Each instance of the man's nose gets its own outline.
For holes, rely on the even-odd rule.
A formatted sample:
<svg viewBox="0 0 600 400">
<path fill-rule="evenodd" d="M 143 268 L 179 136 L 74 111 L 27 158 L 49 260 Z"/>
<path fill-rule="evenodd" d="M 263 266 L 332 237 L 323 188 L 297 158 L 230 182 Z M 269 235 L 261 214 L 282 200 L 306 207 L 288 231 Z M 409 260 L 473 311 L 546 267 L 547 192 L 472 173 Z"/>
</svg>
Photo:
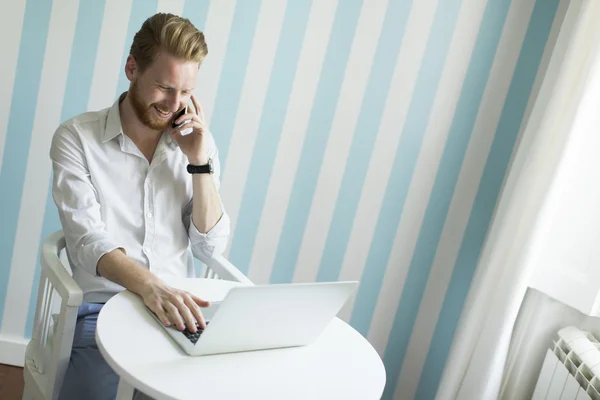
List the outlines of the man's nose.
<svg viewBox="0 0 600 400">
<path fill-rule="evenodd" d="M 179 93 L 174 93 L 170 96 L 169 101 L 169 106 L 171 111 L 174 112 L 178 111 L 181 107 L 181 103 L 182 97 Z"/>
</svg>

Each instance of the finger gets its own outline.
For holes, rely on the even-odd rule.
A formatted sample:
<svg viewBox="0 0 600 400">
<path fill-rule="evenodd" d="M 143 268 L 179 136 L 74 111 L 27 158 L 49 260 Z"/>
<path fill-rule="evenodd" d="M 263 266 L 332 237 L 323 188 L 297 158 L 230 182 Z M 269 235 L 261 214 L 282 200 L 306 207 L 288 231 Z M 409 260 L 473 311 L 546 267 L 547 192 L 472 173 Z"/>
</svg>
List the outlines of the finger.
<svg viewBox="0 0 600 400">
<path fill-rule="evenodd" d="M 169 318 L 162 306 L 158 306 L 158 307 L 151 308 L 154 313 L 163 324 L 164 325 L 168 327 L 172 325 Z"/>
<path fill-rule="evenodd" d="M 197 332 L 196 323 L 197 319 L 194 316 L 187 303 L 190 302 L 185 300 L 185 294 L 176 301 L 176 305 L 179 311 L 179 314 L 183 317 L 185 324 L 187 328 L 190 332 Z"/>
<path fill-rule="evenodd" d="M 175 125 L 178 127 L 179 125 L 185 121 L 197 121 L 198 123 L 202 123 L 202 122 L 197 114 L 193 113 L 188 113 L 181 116 L 174 121 Z"/>
<path fill-rule="evenodd" d="M 191 296 L 195 303 L 200 307 L 210 307 L 211 305 L 210 301 L 207 301 L 202 299 L 195 295 L 191 294 Z"/>
<path fill-rule="evenodd" d="M 197 303 L 196 303 L 191 295 L 187 295 L 186 297 L 185 295 L 186 304 L 192 313 L 194 318 L 198 323 L 199 328 L 201 329 L 205 329 L 206 325 L 204 317 Z"/>
<path fill-rule="evenodd" d="M 181 141 L 182 141 L 185 135 L 182 132 L 188 127 L 184 127 L 182 126 L 181 128 L 173 129 L 170 133 L 173 139 L 177 144 L 181 145 Z"/>
<path fill-rule="evenodd" d="M 192 128 L 200 130 L 204 128 L 204 125 L 200 122 L 196 120 L 187 120 L 189 121 L 183 123 L 172 130 L 179 131 L 181 131 L 191 127 Z"/>
<path fill-rule="evenodd" d="M 158 319 L 162 323 L 166 326 L 170 326 L 170 321 L 164 310 L 162 306 L 162 302 L 160 302 L 158 298 L 153 298 L 152 300 L 148 299 L 143 299 L 145 305 Z"/>
<path fill-rule="evenodd" d="M 204 125 L 201 124 L 196 121 L 191 121 L 181 125 L 177 128 L 172 131 L 172 133 L 178 132 L 177 133 L 182 136 L 183 136 L 183 132 L 187 129 L 191 128 L 194 132 L 201 134 L 205 133 L 204 132 Z"/>
<path fill-rule="evenodd" d="M 186 328 L 185 327 L 184 321 L 179 312 L 178 308 L 173 304 L 169 302 L 167 302 L 164 306 L 166 312 L 171 322 L 175 325 L 178 330 L 182 331 Z"/>
<path fill-rule="evenodd" d="M 191 99 L 192 101 L 197 114 L 200 118 L 203 123 L 204 123 L 205 120 L 203 110 L 196 98 L 194 94 L 192 94 Z"/>
</svg>

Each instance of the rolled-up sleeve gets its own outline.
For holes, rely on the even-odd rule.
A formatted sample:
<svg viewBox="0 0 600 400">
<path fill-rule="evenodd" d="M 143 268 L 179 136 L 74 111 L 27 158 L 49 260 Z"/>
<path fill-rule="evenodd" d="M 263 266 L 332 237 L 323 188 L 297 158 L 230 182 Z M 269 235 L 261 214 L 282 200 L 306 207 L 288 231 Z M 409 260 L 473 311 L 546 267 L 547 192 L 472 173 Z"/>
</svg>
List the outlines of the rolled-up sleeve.
<svg viewBox="0 0 600 400">
<path fill-rule="evenodd" d="M 194 256 L 202 261 L 206 262 L 207 259 L 211 259 L 216 254 L 222 254 L 226 249 L 230 235 L 230 219 L 226 211 L 219 193 L 219 198 L 221 202 L 222 215 L 213 228 L 206 233 L 200 233 L 192 221 L 193 199 L 186 207 L 183 217 L 189 236 L 191 249 Z M 220 190 L 220 164 L 218 150 L 211 135 L 210 137 L 208 154 L 213 163 L 213 172 L 212 176 L 218 193 Z"/>
<path fill-rule="evenodd" d="M 216 254 L 222 254 L 226 249 L 230 233 L 230 221 L 228 215 L 224 212 L 215 226 L 208 232 L 204 234 L 199 232 L 192 222 L 190 216 L 190 223 L 188 231 L 192 252 L 195 257 L 205 262 Z"/>
<path fill-rule="evenodd" d="M 53 169 L 53 182 L 52 193 L 54 201 L 57 207 L 65 238 L 67 249 L 74 264 L 93 275 L 97 277 L 97 265 L 100 258 L 105 254 L 119 248 L 124 249 L 112 240 L 106 231 L 104 222 L 101 217 L 101 210 L 96 190 L 92 183 L 80 138 L 66 127 L 60 126 L 54 134 L 50 151 Z"/>
</svg>

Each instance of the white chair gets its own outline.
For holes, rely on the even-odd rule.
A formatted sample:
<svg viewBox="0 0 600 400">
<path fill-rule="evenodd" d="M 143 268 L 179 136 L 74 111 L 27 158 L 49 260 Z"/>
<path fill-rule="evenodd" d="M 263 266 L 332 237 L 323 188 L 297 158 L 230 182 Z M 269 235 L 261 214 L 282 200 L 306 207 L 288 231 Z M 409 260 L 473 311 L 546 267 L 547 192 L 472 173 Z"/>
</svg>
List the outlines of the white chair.
<svg viewBox="0 0 600 400">
<path fill-rule="evenodd" d="M 23 400 L 52 400 L 57 399 L 69 361 L 74 333 L 78 308 L 82 304 L 83 293 L 71 275 L 64 253 L 65 241 L 62 230 L 49 235 L 44 241 L 41 253 L 41 268 L 35 317 L 32 338 L 27 347 L 24 366 L 24 387 Z M 251 284 L 253 283 L 225 258 L 219 255 L 214 257 L 203 270 L 203 277 L 211 279 L 222 279 Z"/>
</svg>

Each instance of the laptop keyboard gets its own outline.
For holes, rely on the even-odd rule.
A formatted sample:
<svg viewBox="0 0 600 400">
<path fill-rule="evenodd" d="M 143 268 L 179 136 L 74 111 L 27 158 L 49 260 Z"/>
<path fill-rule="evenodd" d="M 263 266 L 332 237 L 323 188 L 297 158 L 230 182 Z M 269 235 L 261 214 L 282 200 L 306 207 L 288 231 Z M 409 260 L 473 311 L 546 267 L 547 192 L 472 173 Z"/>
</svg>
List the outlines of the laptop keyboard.
<svg viewBox="0 0 600 400">
<path fill-rule="evenodd" d="M 196 333 L 193 333 L 186 328 L 181 332 L 188 338 L 194 345 L 197 342 L 204 330 L 202 329 L 197 329 Z M 209 321 L 205 322 L 208 326 L 209 322 Z"/>
</svg>

